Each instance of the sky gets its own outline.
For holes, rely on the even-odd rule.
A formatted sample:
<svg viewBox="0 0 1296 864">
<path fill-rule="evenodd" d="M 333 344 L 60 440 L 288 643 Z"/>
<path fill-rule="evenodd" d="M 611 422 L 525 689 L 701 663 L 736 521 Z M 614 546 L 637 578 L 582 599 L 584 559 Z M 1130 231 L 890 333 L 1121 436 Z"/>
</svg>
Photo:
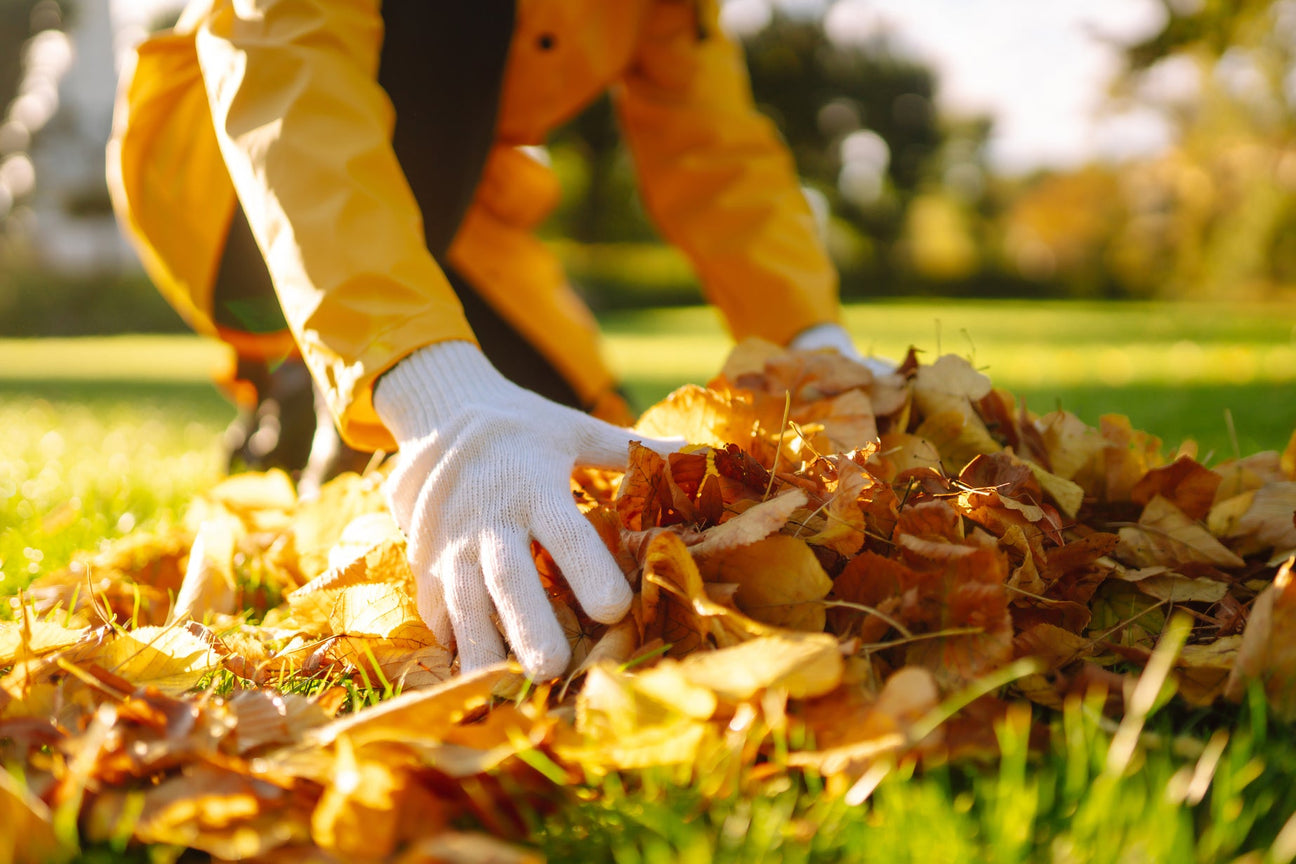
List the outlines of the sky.
<svg viewBox="0 0 1296 864">
<path fill-rule="evenodd" d="M 1107 87 L 1121 68 L 1118 45 L 1159 32 L 1167 14 L 1160 0 L 835 0 L 726 0 L 725 13 L 735 30 L 758 23 L 773 5 L 790 14 L 823 15 L 829 36 L 840 41 L 864 40 L 885 32 L 896 49 L 929 63 L 939 74 L 937 98 L 940 109 L 957 114 L 991 113 L 996 129 L 989 144 L 989 160 L 1001 171 L 1022 172 L 1041 167 L 1070 167 L 1093 158 L 1118 157 L 1153 152 L 1167 145 L 1169 132 L 1161 118 L 1150 111 L 1113 114 L 1103 111 Z"/>
<path fill-rule="evenodd" d="M 776 5 L 792 14 L 824 16 L 830 35 L 841 40 L 866 39 L 885 29 L 896 46 L 935 67 L 940 77 L 937 99 L 941 109 L 958 114 L 989 113 L 995 118 L 995 131 L 989 144 L 989 158 L 996 168 L 1013 174 L 1041 167 L 1071 167 L 1093 158 L 1118 157 L 1154 152 L 1169 143 L 1169 131 L 1160 117 L 1150 111 L 1111 114 L 1103 111 L 1105 89 L 1121 67 L 1116 43 L 1132 41 L 1158 31 L 1166 15 L 1161 0 L 724 0 L 725 23 L 734 30 L 758 22 Z M 122 23 L 145 21 L 159 10 L 176 7 L 176 0 L 111 0 Z"/>
</svg>

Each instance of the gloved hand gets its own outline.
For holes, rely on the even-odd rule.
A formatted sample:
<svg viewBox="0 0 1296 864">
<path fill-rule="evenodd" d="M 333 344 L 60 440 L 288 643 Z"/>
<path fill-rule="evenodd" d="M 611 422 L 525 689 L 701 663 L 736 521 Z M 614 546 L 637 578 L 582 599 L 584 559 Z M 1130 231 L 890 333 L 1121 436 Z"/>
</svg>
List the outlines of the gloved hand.
<svg viewBox="0 0 1296 864">
<path fill-rule="evenodd" d="M 864 357 L 855 346 L 848 332 L 839 324 L 828 323 L 814 326 L 800 332 L 790 341 L 788 347 L 797 350 L 817 350 L 827 348 L 835 349 L 844 356 L 867 367 L 875 376 L 888 375 L 894 372 L 897 367 L 895 363 L 884 358 Z"/>
<path fill-rule="evenodd" d="M 546 597 L 529 550 L 532 537 L 552 554 L 585 613 L 599 622 L 614 623 L 627 612 L 633 592 L 607 548 L 573 502 L 569 480 L 575 464 L 624 468 L 630 441 L 643 438 L 543 398 L 506 380 L 471 342 L 449 341 L 426 346 L 404 359 L 377 381 L 374 407 L 400 445 L 396 466 L 385 489 L 393 515 L 407 537 L 409 559 L 417 581 L 419 611 L 439 641 L 457 644 L 461 671 L 470 671 L 506 658 L 505 647 L 493 620 L 496 614 L 520 663 L 533 679 L 544 680 L 561 675 L 570 658 L 569 645 Z M 665 454 L 677 448 L 677 442 L 643 441 Z"/>
</svg>

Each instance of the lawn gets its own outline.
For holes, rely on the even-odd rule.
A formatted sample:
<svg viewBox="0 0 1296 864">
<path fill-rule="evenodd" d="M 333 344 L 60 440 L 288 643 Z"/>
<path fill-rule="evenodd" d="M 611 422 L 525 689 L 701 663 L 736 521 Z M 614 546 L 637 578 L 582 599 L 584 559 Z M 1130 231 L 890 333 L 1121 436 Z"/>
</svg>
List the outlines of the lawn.
<svg viewBox="0 0 1296 864">
<path fill-rule="evenodd" d="M 531 813 L 534 843 L 554 861 L 1230 861 L 1296 861 L 1296 737 L 1289 726 L 1267 717 L 1261 698 L 1240 706 L 1191 710 L 1173 703 L 1150 717 L 1128 772 L 1108 763 L 1115 729 L 1080 705 L 1053 720 L 1051 740 L 1029 755 L 1020 728 L 998 730 L 1004 756 L 996 763 L 897 769 L 886 775 L 864 805 L 821 796 L 814 777 L 748 785 L 743 792 L 710 792 L 704 770 L 601 780 L 549 813 Z M 63 567 L 74 553 L 179 518 L 188 499 L 220 477 L 219 434 L 232 412 L 208 381 L 223 359 L 217 347 L 188 337 L 119 337 L 101 339 L 0 342 L 0 594 L 12 594 L 32 578 Z M 851 307 L 846 321 L 861 348 L 897 358 L 912 345 L 929 356 L 948 351 L 968 356 L 996 382 L 1040 413 L 1061 405 L 1093 424 L 1102 413 L 1124 414 L 1174 447 L 1189 436 L 1218 458 L 1284 446 L 1296 425 L 1296 319 L 1287 308 L 931 302 Z M 728 347 L 708 309 L 673 309 L 606 317 L 610 356 L 641 408 L 684 381 L 704 381 L 720 367 Z M 92 854 L 111 860 L 113 850 L 95 849 Z"/>
</svg>

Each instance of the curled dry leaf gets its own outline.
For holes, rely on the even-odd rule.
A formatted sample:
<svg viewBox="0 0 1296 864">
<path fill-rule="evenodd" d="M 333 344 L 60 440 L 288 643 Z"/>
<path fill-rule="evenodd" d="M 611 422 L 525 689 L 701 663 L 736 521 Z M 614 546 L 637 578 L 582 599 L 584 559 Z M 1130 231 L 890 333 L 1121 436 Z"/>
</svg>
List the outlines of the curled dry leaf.
<svg viewBox="0 0 1296 864">
<path fill-rule="evenodd" d="M 1296 719 L 1296 644 L 1290 636 L 1296 629 L 1296 588 L 1293 571 L 1296 561 L 1294 556 L 1283 564 L 1272 584 L 1264 589 L 1254 602 L 1240 645 L 1237 649 L 1237 658 L 1227 681 L 1226 696 L 1235 701 L 1241 700 L 1249 683 L 1256 682 L 1262 686 L 1278 716 L 1289 722 Z"/>
</svg>

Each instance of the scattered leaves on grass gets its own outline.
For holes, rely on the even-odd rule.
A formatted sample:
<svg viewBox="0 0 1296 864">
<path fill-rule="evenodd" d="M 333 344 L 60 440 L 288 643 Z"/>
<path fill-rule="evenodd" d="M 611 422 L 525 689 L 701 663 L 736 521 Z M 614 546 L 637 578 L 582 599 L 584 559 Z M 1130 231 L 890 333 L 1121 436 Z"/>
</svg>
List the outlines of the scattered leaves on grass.
<svg viewBox="0 0 1296 864">
<path fill-rule="evenodd" d="M 52 860 L 69 853 L 67 824 L 92 841 L 186 846 L 221 858 L 328 861 L 526 861 L 524 812 L 547 807 L 556 787 L 619 770 L 738 763 L 752 779 L 787 770 L 815 770 L 837 791 L 867 788 L 883 760 L 981 753 L 996 746 L 991 729 L 1017 699 L 1054 709 L 1093 686 L 1110 688 L 1109 712 L 1149 696 L 1130 685 L 1139 667 L 1154 661 L 1192 705 L 1239 698 L 1257 681 L 1281 716 L 1296 717 L 1292 551 L 1296 546 L 1296 448 L 1203 466 L 1189 444 L 1172 453 L 1121 417 L 1104 417 L 1095 429 L 1062 410 L 1036 417 L 958 356 L 923 365 L 912 351 L 894 375 L 878 376 L 830 352 L 792 352 L 754 341 L 739 346 L 710 385 L 684 387 L 643 415 L 640 433 L 683 436 L 689 444 L 668 457 L 634 445 L 624 475 L 580 469 L 572 479 L 578 503 L 638 593 L 630 615 L 610 627 L 586 619 L 547 552 L 534 546 L 537 567 L 573 648 L 573 664 L 559 682 L 528 682 L 508 663 L 464 677 L 418 616 L 403 540 L 383 509 L 380 474 L 343 476 L 303 503 L 282 472 L 233 476 L 194 502 L 184 524 L 160 535 L 132 535 L 9 598 L 14 615 L 0 627 L 0 816 L 22 830 L 0 839 L 0 860 Z M 1193 616 L 1177 654 L 1153 651 L 1176 609 Z M 456 830 L 467 818 L 485 833 Z"/>
</svg>

